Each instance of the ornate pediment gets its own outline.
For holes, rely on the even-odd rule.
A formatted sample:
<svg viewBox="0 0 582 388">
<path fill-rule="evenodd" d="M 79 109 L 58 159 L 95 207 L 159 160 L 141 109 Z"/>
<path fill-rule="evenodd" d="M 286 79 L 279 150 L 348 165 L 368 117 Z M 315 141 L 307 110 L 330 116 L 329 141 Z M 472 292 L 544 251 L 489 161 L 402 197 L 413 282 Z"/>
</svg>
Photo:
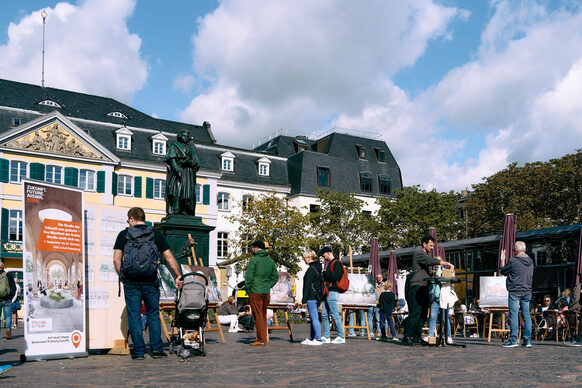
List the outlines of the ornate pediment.
<svg viewBox="0 0 582 388">
<path fill-rule="evenodd" d="M 75 157 L 80 157 L 100 160 L 104 159 L 92 150 L 81 141 L 70 133 L 57 123 L 52 123 L 6 143 L 4 145 L 11 148 L 46 153 L 57 154 Z"/>
</svg>

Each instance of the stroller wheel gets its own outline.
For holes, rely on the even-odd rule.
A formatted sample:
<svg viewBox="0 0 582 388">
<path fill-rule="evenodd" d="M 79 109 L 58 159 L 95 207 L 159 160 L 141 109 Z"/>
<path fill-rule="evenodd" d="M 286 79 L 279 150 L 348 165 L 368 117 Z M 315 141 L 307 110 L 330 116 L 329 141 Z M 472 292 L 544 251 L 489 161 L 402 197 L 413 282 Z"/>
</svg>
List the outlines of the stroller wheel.
<svg viewBox="0 0 582 388">
<path fill-rule="evenodd" d="M 206 357 L 206 350 L 204 346 L 202 346 L 200 352 L 201 350 L 201 355 L 204 357 Z"/>
<path fill-rule="evenodd" d="M 175 353 L 174 344 L 171 342 L 170 341 L 169 348 L 169 353 L 171 354 Z"/>
</svg>

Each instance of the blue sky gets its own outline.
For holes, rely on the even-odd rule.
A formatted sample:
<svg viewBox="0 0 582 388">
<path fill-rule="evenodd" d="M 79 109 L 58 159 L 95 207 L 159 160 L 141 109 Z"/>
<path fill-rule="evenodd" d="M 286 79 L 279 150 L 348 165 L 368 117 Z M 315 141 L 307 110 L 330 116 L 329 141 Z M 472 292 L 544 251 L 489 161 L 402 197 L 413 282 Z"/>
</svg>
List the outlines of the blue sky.
<svg viewBox="0 0 582 388">
<path fill-rule="evenodd" d="M 40 85 L 42 23 L 39 12 L 47 11 L 45 85 L 115 98 L 156 117 L 198 124 L 208 120 L 219 143 L 247 148 L 280 129 L 313 136 L 333 128 L 381 134 L 401 167 L 404 183 L 442 191 L 465 189 L 513 162 L 523 163 L 560 157 L 580 147 L 582 100 L 582 2 L 571 0 L 380 0 L 354 2 L 350 0 L 293 1 L 175 0 L 171 2 L 136 0 L 116 0 L 52 1 L 31 0 L 2 2 L 0 17 L 0 77 Z"/>
</svg>

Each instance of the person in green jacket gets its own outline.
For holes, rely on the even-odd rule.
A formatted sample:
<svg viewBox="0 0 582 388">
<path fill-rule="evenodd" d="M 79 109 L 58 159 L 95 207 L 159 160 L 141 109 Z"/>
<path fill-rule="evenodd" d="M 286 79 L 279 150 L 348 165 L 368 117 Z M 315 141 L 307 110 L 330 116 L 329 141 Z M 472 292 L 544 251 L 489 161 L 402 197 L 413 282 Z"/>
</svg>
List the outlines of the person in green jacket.
<svg viewBox="0 0 582 388">
<path fill-rule="evenodd" d="M 249 295 L 251 311 L 255 319 L 255 323 L 257 334 L 257 340 L 249 345 L 253 346 L 265 346 L 267 341 L 267 320 L 266 315 L 267 311 L 267 307 L 270 301 L 270 290 L 278 281 L 278 274 L 275 263 L 266 253 L 264 241 L 256 241 L 251 245 L 254 255 L 251 259 L 246 270 L 245 279 L 245 289 Z"/>
</svg>

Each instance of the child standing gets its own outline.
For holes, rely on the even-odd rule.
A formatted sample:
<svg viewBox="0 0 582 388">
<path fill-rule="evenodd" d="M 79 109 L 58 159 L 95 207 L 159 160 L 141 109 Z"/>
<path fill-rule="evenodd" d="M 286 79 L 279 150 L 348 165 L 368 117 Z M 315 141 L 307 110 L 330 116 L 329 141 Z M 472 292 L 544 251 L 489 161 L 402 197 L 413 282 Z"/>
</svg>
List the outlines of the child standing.
<svg viewBox="0 0 582 388">
<path fill-rule="evenodd" d="M 392 281 L 386 281 L 384 287 L 384 292 L 381 293 L 377 301 L 378 309 L 379 307 L 381 337 L 376 339 L 380 341 L 387 341 L 385 322 L 388 321 L 392 337 L 392 340 L 398 342 L 399 340 L 396 336 L 397 334 L 393 322 L 392 314 L 395 302 L 395 294 L 391 292 L 392 286 Z"/>
</svg>

